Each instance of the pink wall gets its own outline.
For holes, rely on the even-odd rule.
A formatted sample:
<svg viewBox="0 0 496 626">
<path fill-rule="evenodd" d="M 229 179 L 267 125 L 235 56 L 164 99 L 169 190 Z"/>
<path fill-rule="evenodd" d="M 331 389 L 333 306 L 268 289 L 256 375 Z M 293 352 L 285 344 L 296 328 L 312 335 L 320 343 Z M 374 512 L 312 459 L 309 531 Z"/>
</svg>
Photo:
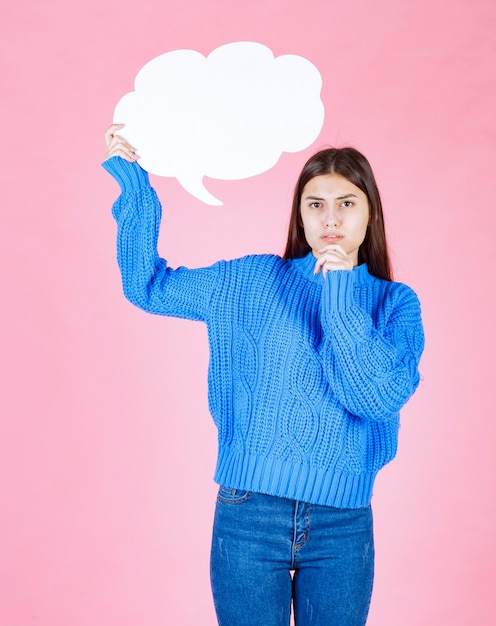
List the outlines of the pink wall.
<svg viewBox="0 0 496 626">
<path fill-rule="evenodd" d="M 206 53 L 227 42 L 250 39 L 268 45 L 276 55 L 291 53 L 309 58 L 323 74 L 326 121 L 320 138 L 303 154 L 284 155 L 273 170 L 256 178 L 235 182 L 209 181 L 209 190 L 223 199 L 224 207 L 210 208 L 188 195 L 175 180 L 153 180 L 167 206 L 167 225 L 160 242 L 170 261 L 194 266 L 251 252 L 282 251 L 291 188 L 304 159 L 323 144 L 354 144 L 366 153 L 375 167 L 384 198 L 397 278 L 414 286 L 423 303 L 428 348 L 421 366 L 425 382 L 404 412 L 399 456 L 379 477 L 374 501 L 378 550 L 376 583 L 369 626 L 494 625 L 495 492 L 494 327 L 494 187 L 496 91 L 494 87 L 496 6 L 491 0 L 419 0 L 415 2 L 347 0 L 158 1 L 106 0 L 23 2 L 3 0 L 1 7 L 3 163 L 1 193 L 2 402 L 0 472 L 0 624 L 7 626 L 146 626 L 215 624 L 208 579 L 209 539 L 215 492 L 212 480 L 216 438 L 206 404 L 207 337 L 202 325 L 148 316 L 129 305 L 121 295 L 110 207 L 118 188 L 100 167 L 104 133 L 117 100 L 130 89 L 137 70 L 155 55 L 182 47 Z"/>
</svg>

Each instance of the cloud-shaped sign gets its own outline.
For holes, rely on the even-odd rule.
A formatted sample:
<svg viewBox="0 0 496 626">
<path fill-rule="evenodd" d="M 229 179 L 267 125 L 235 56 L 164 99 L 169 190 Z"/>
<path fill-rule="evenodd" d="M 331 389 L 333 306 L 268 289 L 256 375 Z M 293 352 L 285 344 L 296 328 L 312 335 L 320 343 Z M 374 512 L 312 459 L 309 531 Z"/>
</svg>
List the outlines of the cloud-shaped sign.
<svg viewBox="0 0 496 626">
<path fill-rule="evenodd" d="M 324 110 L 320 95 L 322 80 L 317 68 L 302 56 L 284 55 L 276 58 L 268 47 L 254 42 L 236 42 L 219 47 L 207 57 L 193 50 L 179 50 L 166 53 L 147 63 L 137 74 L 134 91 L 123 96 L 115 109 L 113 121 L 126 124 L 121 134 L 138 149 L 141 167 L 158 176 L 175 177 L 189 193 L 206 203 L 218 205 L 223 204 L 207 191 L 203 184 L 203 177 L 226 180 L 238 180 L 256 175 L 273 168 L 283 152 L 297 152 L 309 146 L 319 136 L 324 120 Z"/>
</svg>

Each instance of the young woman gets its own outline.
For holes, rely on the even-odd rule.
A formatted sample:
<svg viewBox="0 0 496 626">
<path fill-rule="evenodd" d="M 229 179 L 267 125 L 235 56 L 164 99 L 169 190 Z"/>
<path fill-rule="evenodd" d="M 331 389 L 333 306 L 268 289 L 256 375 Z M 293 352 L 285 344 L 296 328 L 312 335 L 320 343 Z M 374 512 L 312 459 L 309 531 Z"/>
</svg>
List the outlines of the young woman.
<svg viewBox="0 0 496 626">
<path fill-rule="evenodd" d="M 419 301 L 410 287 L 392 281 L 379 193 L 368 160 L 353 148 L 321 150 L 305 164 L 295 189 L 285 256 L 253 255 L 200 269 L 171 269 L 156 252 L 161 206 L 131 146 L 117 133 L 123 126 L 112 125 L 106 133 L 107 150 L 103 167 L 117 179 L 122 191 L 112 210 L 118 225 L 118 256 L 125 296 L 147 312 L 204 321 L 208 328 L 211 359 L 208 373 L 210 410 L 218 430 L 218 457 L 215 479 L 219 485 L 211 551 L 211 580 L 218 621 L 221 626 L 288 626 L 292 601 L 297 626 L 364 626 L 372 590 L 374 553 L 370 502 L 375 475 L 396 453 L 400 410 L 419 384 L 418 364 L 424 345 Z"/>
</svg>

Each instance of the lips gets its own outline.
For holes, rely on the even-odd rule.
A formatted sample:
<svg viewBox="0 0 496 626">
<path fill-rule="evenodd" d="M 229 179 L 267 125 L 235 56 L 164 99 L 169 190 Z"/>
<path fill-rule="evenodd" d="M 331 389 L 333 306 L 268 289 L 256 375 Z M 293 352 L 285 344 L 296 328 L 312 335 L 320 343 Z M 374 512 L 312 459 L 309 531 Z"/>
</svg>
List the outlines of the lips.
<svg viewBox="0 0 496 626">
<path fill-rule="evenodd" d="M 327 242 L 328 243 L 336 243 L 342 240 L 344 236 L 338 233 L 326 233 L 322 235 L 321 239 Z"/>
</svg>

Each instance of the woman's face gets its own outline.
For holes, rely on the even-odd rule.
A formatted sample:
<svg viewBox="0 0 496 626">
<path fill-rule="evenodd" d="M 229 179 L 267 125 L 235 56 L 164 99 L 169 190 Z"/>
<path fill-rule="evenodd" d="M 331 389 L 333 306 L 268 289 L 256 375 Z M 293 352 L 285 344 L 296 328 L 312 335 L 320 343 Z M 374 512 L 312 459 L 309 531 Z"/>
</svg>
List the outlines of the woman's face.
<svg viewBox="0 0 496 626">
<path fill-rule="evenodd" d="M 306 240 L 316 258 L 320 256 L 319 251 L 325 247 L 334 245 L 342 248 L 352 261 L 355 267 L 358 263 L 358 254 L 359 248 L 365 238 L 370 216 L 369 204 L 365 193 L 343 176 L 336 174 L 315 176 L 306 184 L 303 190 L 300 203 L 300 213 Z"/>
</svg>

